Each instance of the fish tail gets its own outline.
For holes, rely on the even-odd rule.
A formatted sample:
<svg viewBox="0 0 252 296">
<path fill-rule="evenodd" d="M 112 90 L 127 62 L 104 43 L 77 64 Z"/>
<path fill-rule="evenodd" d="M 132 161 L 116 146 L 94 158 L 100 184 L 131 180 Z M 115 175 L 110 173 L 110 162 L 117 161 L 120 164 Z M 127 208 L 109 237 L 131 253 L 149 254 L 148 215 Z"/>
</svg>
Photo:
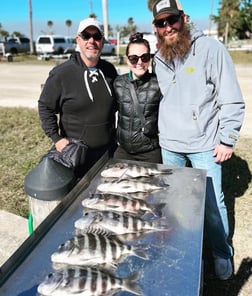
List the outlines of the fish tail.
<svg viewBox="0 0 252 296">
<path fill-rule="evenodd" d="M 170 185 L 167 183 L 165 182 L 167 181 L 161 180 L 160 180 L 158 184 L 158 185 L 160 188 L 161 189 L 167 189 Z"/>
<path fill-rule="evenodd" d="M 167 219 L 163 219 L 161 218 L 160 220 L 154 221 L 153 220 L 152 225 L 155 231 L 170 231 L 171 229 L 172 228 L 168 226 L 168 222 Z"/>
<path fill-rule="evenodd" d="M 151 207 L 152 213 L 153 215 L 157 217 L 161 217 L 162 215 L 162 210 L 165 206 L 166 204 L 164 203 L 160 203 L 162 204 L 154 205 Z"/>
<path fill-rule="evenodd" d="M 148 260 L 149 258 L 149 257 L 144 250 L 145 249 L 143 248 L 148 249 L 148 246 L 144 247 L 145 246 L 140 246 L 134 249 L 134 255 L 145 260 Z"/>
<path fill-rule="evenodd" d="M 165 174 L 169 175 L 173 174 L 172 169 L 161 169 L 160 172 L 160 174 Z"/>
<path fill-rule="evenodd" d="M 124 284 L 124 290 L 125 290 L 132 293 L 133 294 L 142 296 L 144 295 L 142 290 L 136 282 L 138 278 L 138 273 L 136 272 L 131 275 L 123 280 Z"/>
</svg>

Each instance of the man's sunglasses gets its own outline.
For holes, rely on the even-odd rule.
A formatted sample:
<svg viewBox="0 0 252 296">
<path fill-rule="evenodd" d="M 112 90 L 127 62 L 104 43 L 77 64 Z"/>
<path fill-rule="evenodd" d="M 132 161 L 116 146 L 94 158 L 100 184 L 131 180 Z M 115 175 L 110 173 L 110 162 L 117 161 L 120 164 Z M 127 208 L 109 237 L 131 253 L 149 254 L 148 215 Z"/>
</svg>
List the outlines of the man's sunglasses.
<svg viewBox="0 0 252 296">
<path fill-rule="evenodd" d="M 79 34 L 82 39 L 86 41 L 90 39 L 91 38 L 92 38 L 96 41 L 100 41 L 103 37 L 103 35 L 97 32 L 98 33 L 91 34 L 87 32 L 82 32 Z"/>
<path fill-rule="evenodd" d="M 138 63 L 139 57 L 141 60 L 141 61 L 145 63 L 150 61 L 151 57 L 150 53 L 144 53 L 146 54 L 142 54 L 141 56 L 134 55 L 130 55 L 128 56 L 128 60 L 129 60 L 132 65 L 133 63 L 133 65 Z"/>
<path fill-rule="evenodd" d="M 168 17 L 156 20 L 153 22 L 156 27 L 160 28 L 164 28 L 168 25 L 171 26 L 178 22 L 180 19 L 181 15 L 170 15 L 172 16 L 168 16 Z"/>
</svg>

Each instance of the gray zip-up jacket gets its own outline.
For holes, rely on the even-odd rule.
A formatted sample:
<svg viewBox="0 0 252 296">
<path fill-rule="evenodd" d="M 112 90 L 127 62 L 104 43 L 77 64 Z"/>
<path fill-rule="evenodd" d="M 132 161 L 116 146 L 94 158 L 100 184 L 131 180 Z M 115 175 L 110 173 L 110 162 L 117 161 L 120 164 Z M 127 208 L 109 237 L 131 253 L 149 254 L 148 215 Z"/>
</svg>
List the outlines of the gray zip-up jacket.
<svg viewBox="0 0 252 296">
<path fill-rule="evenodd" d="M 192 43 L 190 51 L 186 57 L 182 60 L 174 60 L 173 63 L 168 63 L 157 53 L 154 59 L 154 67 L 162 94 L 162 98 L 159 109 L 159 120 L 158 124 L 160 133 L 160 146 L 171 151 L 190 153 L 208 151 L 214 148 L 216 144 L 222 143 L 230 146 L 234 146 L 238 138 L 240 129 L 243 121 L 245 105 L 237 79 L 234 67 L 231 58 L 223 44 L 218 41 L 206 36 L 200 31 L 195 31 L 192 31 Z"/>
</svg>

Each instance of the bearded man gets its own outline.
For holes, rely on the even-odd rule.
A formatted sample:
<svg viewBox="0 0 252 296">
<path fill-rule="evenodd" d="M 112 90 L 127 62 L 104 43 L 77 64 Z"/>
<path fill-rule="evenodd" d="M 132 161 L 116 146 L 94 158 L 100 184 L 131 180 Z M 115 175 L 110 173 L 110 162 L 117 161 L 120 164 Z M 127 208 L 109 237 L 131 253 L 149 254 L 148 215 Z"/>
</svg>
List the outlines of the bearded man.
<svg viewBox="0 0 252 296">
<path fill-rule="evenodd" d="M 184 12 L 178 0 L 157 0 L 153 6 L 153 20 L 158 40 L 158 51 L 155 56 L 153 66 L 157 76 L 162 95 L 159 111 L 159 119 L 158 123 L 160 134 L 159 138 L 162 154 L 163 164 L 184 167 L 189 160 L 192 167 L 207 170 L 207 178 L 205 220 L 206 234 L 211 246 L 216 276 L 221 280 L 225 280 L 231 277 L 233 270 L 232 262 L 233 250 L 228 242 L 229 226 L 226 207 L 222 190 L 222 176 L 221 163 L 231 158 L 243 122 L 245 105 L 237 79 L 232 61 L 225 47 L 218 41 L 206 36 L 188 23 L 188 17 Z"/>
</svg>

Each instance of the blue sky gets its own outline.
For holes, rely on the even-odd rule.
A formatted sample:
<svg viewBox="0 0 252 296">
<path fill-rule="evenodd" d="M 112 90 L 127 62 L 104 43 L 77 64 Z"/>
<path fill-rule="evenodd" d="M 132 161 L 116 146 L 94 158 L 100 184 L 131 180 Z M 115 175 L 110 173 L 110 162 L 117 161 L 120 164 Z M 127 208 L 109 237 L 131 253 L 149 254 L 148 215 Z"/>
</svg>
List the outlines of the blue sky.
<svg viewBox="0 0 252 296">
<path fill-rule="evenodd" d="M 103 21 L 102 8 L 102 0 L 61 0 L 57 1 L 53 0 L 32 0 L 33 16 L 33 35 L 35 40 L 39 34 L 48 32 L 47 21 L 51 20 L 53 23 L 52 31 L 56 34 L 71 35 L 75 35 L 79 21 L 84 18 L 88 17 L 91 12 L 95 13 L 100 21 Z M 151 24 L 152 20 L 152 14 L 147 8 L 147 0 L 107 0 L 108 12 L 108 22 L 114 29 L 117 25 L 122 26 L 127 25 L 127 21 L 129 17 L 133 17 L 134 22 L 139 31 L 151 32 L 152 28 Z M 18 31 L 29 36 L 29 21 L 28 0 L 0 0 L 0 22 L 4 30 L 8 31 L 10 34 L 14 31 Z M 181 0 L 182 5 L 185 12 L 190 15 L 191 19 L 195 24 L 202 29 L 207 29 L 209 25 L 209 15 L 213 7 L 213 14 L 217 14 L 219 0 Z M 68 32 L 65 22 L 68 18 L 72 21 L 72 25 Z"/>
</svg>

